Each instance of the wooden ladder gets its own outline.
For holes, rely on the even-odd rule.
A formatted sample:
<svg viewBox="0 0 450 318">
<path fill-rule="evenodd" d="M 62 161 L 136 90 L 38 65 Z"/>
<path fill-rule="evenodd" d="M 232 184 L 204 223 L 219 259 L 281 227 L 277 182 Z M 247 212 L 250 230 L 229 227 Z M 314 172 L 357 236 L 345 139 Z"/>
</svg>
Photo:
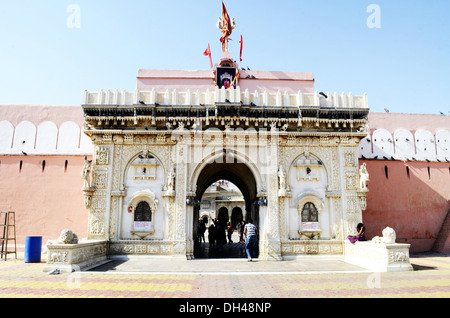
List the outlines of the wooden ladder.
<svg viewBox="0 0 450 318">
<path fill-rule="evenodd" d="M 7 211 L 9 212 L 0 212 L 0 221 L 4 220 L 4 223 L 0 224 L 0 232 L 3 227 L 2 236 L 0 239 L 1 243 L 1 258 L 5 257 L 5 262 L 7 259 L 7 255 L 14 253 L 17 260 L 16 232 L 15 225 L 15 212 Z M 8 251 L 8 241 L 14 241 L 14 251 Z M 13 237 L 9 237 L 10 235 L 10 230 L 11 226 L 13 229 Z"/>
</svg>

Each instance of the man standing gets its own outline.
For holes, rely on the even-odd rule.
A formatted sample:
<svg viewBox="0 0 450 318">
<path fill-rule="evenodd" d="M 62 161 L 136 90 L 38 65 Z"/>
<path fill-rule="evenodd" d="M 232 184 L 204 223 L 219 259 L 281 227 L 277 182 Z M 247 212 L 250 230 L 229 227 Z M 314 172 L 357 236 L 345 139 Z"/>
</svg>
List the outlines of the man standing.
<svg viewBox="0 0 450 318">
<path fill-rule="evenodd" d="M 246 239 L 245 247 L 249 263 L 251 260 L 252 262 L 252 256 L 254 252 L 256 246 L 257 238 L 258 231 L 256 226 L 253 223 L 252 219 L 249 219 L 247 224 L 245 225 L 244 232 Z"/>
</svg>

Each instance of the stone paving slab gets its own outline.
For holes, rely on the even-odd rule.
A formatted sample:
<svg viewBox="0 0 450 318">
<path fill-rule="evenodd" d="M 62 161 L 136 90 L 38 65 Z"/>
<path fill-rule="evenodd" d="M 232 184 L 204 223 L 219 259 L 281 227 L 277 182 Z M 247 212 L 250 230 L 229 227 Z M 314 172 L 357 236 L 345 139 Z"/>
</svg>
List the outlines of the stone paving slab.
<svg viewBox="0 0 450 318">
<path fill-rule="evenodd" d="M 222 262 L 222 260 L 177 261 L 169 261 L 162 259 L 154 263 L 153 269 L 142 272 L 137 266 L 138 262 L 122 263 L 116 266 L 116 270 L 79 272 L 68 274 L 50 275 L 41 271 L 46 263 L 24 263 L 23 258 L 0 261 L 0 298 L 7 298 L 140 298 L 176 298 L 197 300 L 214 298 L 234 299 L 345 298 L 365 297 L 370 298 L 450 298 L 450 256 L 430 253 L 410 256 L 415 271 L 396 273 L 374 273 L 355 268 L 338 260 L 313 259 L 278 262 L 265 262 L 261 261 L 249 263 L 243 260 Z"/>
<path fill-rule="evenodd" d="M 194 260 L 176 259 L 169 257 L 125 256 L 113 257 L 109 263 L 90 270 L 96 272 L 110 272 L 123 273 L 132 272 L 170 274 L 176 273 L 197 274 L 211 275 L 212 274 L 228 274 L 233 273 L 234 275 L 280 273 L 304 273 L 327 272 L 367 272 L 367 270 L 361 267 L 347 263 L 343 259 L 339 258 L 309 257 L 292 259 L 288 259 L 281 261 L 266 261 L 255 259 L 250 263 L 245 259 L 204 259 Z"/>
</svg>

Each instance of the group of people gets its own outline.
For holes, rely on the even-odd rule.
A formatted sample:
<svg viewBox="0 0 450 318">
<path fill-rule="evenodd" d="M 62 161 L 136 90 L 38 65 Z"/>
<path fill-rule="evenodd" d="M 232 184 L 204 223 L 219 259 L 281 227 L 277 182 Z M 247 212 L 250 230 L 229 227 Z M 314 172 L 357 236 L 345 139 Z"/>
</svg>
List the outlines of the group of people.
<svg viewBox="0 0 450 318">
<path fill-rule="evenodd" d="M 215 247 L 222 248 L 223 245 L 227 243 L 227 237 L 228 239 L 228 244 L 233 243 L 232 236 L 234 229 L 230 221 L 225 225 L 216 219 L 214 219 L 208 229 L 208 238 L 209 246 L 213 248 Z M 239 243 L 245 243 L 245 250 L 249 261 L 252 261 L 256 251 L 257 243 L 258 229 L 253 223 L 252 219 L 248 219 L 246 225 L 244 221 L 240 221 L 237 225 L 237 229 L 239 232 Z M 206 225 L 204 220 L 200 220 L 198 232 L 199 242 L 206 242 L 205 239 Z"/>
<path fill-rule="evenodd" d="M 210 247 L 223 246 L 226 242 L 226 237 L 225 230 L 231 225 L 229 221 L 226 227 L 224 224 L 216 219 L 215 218 L 208 228 L 208 239 Z M 205 239 L 206 225 L 204 221 L 200 220 L 199 230 L 198 235 L 199 233 L 199 238 L 200 244 L 202 241 L 206 243 Z M 231 241 L 230 235 L 228 240 Z"/>
</svg>

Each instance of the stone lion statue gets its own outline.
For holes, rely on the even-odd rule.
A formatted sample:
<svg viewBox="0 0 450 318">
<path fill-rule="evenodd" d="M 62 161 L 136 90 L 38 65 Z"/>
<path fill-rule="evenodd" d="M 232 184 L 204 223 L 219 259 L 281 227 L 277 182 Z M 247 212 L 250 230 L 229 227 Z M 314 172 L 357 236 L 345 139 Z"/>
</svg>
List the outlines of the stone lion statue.
<svg viewBox="0 0 450 318">
<path fill-rule="evenodd" d="M 57 241 L 57 244 L 78 244 L 78 242 L 79 240 L 77 235 L 71 231 L 66 229 L 61 232 L 60 236 Z"/>
<path fill-rule="evenodd" d="M 377 236 L 372 239 L 372 242 L 378 244 L 384 243 L 385 244 L 394 244 L 396 240 L 396 233 L 392 228 L 388 227 L 387 227 L 382 231 L 383 237 L 381 237 Z"/>
</svg>

